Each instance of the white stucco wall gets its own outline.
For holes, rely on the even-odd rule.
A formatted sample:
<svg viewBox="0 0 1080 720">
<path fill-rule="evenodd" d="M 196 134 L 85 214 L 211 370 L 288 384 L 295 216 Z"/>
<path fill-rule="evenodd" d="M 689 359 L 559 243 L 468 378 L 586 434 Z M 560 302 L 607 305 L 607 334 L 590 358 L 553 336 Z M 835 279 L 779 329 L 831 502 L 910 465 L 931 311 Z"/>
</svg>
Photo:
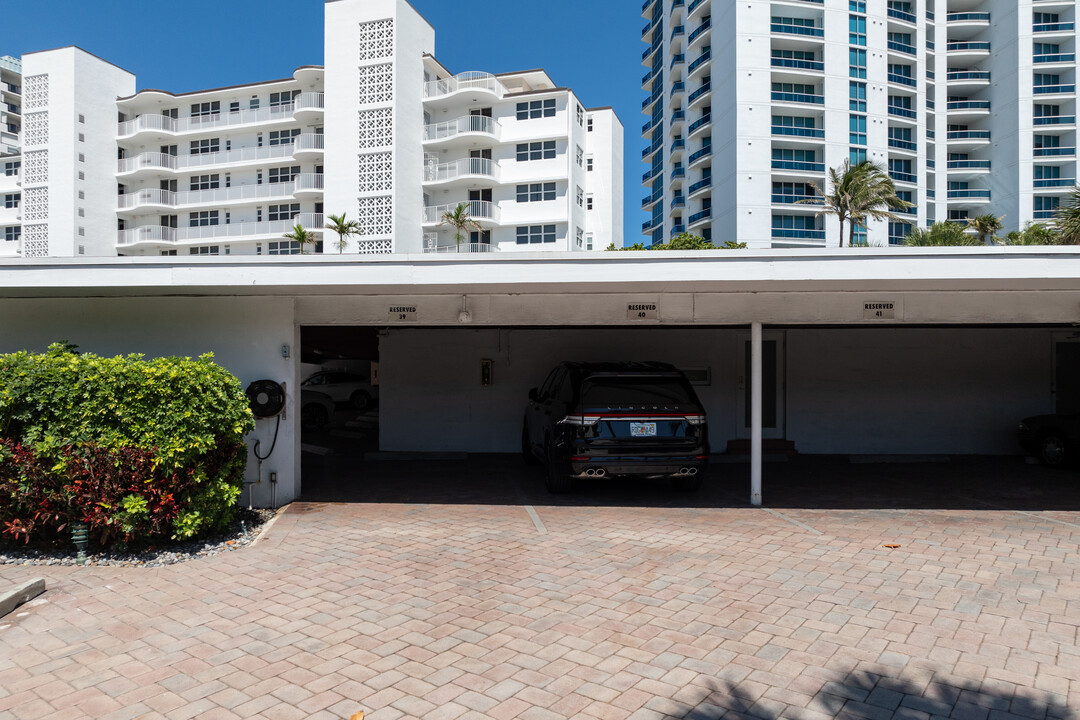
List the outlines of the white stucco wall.
<svg viewBox="0 0 1080 720">
<path fill-rule="evenodd" d="M 263 484 L 254 487 L 253 500 L 256 505 L 270 506 L 269 472 L 278 472 L 276 499 L 279 505 L 296 497 L 299 487 L 299 439 L 294 431 L 293 408 L 298 381 L 299 337 L 295 328 L 292 298 L 146 298 L 4 299 L 0 316 L 0 353 L 25 349 L 40 351 L 56 340 L 77 344 L 80 350 L 106 356 L 134 353 L 156 356 L 196 356 L 213 351 L 216 361 L 237 376 L 244 387 L 258 378 L 287 383 L 288 403 L 274 451 L 263 467 Z M 262 441 L 261 453 L 265 455 L 274 439 L 274 420 L 259 420 L 255 431 L 246 439 L 250 450 L 257 438 Z M 250 453 L 246 479 L 254 482 L 257 472 L 256 460 Z M 290 345 L 290 360 L 283 359 L 281 347 Z M 241 502 L 249 500 L 245 492 Z"/>
</svg>

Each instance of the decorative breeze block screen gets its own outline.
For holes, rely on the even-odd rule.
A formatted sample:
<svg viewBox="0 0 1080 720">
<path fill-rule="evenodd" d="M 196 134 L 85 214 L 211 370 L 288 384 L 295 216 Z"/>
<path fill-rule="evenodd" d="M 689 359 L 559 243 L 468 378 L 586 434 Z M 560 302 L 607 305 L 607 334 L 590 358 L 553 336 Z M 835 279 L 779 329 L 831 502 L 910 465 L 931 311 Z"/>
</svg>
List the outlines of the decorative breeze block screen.
<svg viewBox="0 0 1080 720">
<path fill-rule="evenodd" d="M 359 58 L 361 62 L 392 57 L 394 47 L 394 23 L 393 19 L 360 23 L 357 37 L 359 49 Z"/>
<path fill-rule="evenodd" d="M 22 238 L 23 244 L 23 257 L 48 257 L 49 251 L 49 229 L 47 224 L 41 224 L 37 225 L 24 225 Z"/>
<path fill-rule="evenodd" d="M 41 74 L 24 78 L 22 86 L 23 94 L 23 110 L 29 110 L 47 107 L 49 100 L 49 76 L 46 74 Z"/>
<path fill-rule="evenodd" d="M 360 148 L 379 148 L 393 146 L 393 111 L 391 107 L 382 109 L 359 111 L 359 134 L 358 143 Z"/>
<path fill-rule="evenodd" d="M 25 146 L 34 146 L 47 145 L 49 142 L 49 115 L 48 111 L 27 113 L 24 118 L 23 137 L 23 142 Z"/>
<path fill-rule="evenodd" d="M 359 67 L 359 95 L 358 100 L 359 104 L 383 104 L 393 102 L 393 63 L 365 66 Z"/>
<path fill-rule="evenodd" d="M 364 154 L 359 155 L 359 193 L 372 193 L 393 190 L 393 153 L 388 152 Z"/>
<path fill-rule="evenodd" d="M 358 207 L 360 231 L 359 235 L 363 237 L 382 236 L 391 236 L 393 227 L 392 217 L 393 211 L 393 202 L 391 196 L 376 196 L 358 198 Z"/>
<path fill-rule="evenodd" d="M 25 151 L 23 158 L 23 169 L 24 184 L 32 184 L 47 183 L 49 179 L 49 150 Z"/>
<path fill-rule="evenodd" d="M 392 240 L 372 240 L 360 241 L 358 244 L 358 254 L 366 255 L 389 254 L 393 252 L 393 245 Z"/>
<path fill-rule="evenodd" d="M 49 189 L 46 185 L 45 187 L 27 188 L 23 190 L 23 206 L 24 220 L 31 221 L 47 220 L 49 216 Z"/>
</svg>

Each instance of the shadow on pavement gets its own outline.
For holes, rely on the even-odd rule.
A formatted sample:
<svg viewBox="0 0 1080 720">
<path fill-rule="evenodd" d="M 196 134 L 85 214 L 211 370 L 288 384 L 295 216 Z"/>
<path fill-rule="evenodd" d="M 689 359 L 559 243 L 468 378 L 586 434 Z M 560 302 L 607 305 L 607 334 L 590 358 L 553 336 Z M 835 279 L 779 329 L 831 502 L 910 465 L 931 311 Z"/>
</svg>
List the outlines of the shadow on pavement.
<svg viewBox="0 0 1080 720">
<path fill-rule="evenodd" d="M 302 501 L 410 504 L 528 504 L 548 506 L 617 507 L 680 507 L 695 508 L 744 507 L 750 503 L 750 464 L 716 458 L 700 491 L 678 492 L 662 481 L 628 479 L 580 482 L 572 494 L 552 495 L 545 490 L 542 469 L 525 465 L 519 455 L 417 455 L 384 453 L 319 455 L 303 453 Z M 1020 457 L 949 457 L 930 462 L 854 462 L 842 456 L 798 456 L 786 462 L 766 463 L 763 470 L 763 496 L 766 507 L 821 509 L 1080 510 L 1080 476 L 1075 469 L 1059 470 L 1026 464 Z"/>
<path fill-rule="evenodd" d="M 842 682 L 826 682 L 805 708 L 819 717 L 862 719 L 867 718 L 973 718 L 1009 720 L 1032 718 L 1051 720 L 1073 720 L 1079 716 L 1066 705 L 1067 699 L 1061 695 L 1025 688 L 1017 688 L 1012 683 L 990 680 L 981 683 L 950 677 L 946 679 L 927 675 L 928 681 L 920 683 L 887 677 L 866 671 L 854 671 Z M 777 720 L 782 717 L 799 718 L 799 709 L 779 700 L 759 696 L 762 686 L 757 683 L 747 683 L 758 690 L 754 693 L 739 684 L 721 680 L 710 680 L 707 687 L 700 687 L 700 700 L 693 706 L 683 702 L 664 711 L 665 717 L 680 720 L 709 720 L 745 718 L 760 720 Z"/>
</svg>

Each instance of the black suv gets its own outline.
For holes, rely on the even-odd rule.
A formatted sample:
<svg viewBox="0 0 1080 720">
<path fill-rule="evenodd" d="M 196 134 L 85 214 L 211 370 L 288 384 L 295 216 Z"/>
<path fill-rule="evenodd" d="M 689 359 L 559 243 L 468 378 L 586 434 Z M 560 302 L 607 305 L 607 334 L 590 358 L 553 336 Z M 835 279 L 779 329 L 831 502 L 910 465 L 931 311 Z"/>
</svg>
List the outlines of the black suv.
<svg viewBox="0 0 1080 720">
<path fill-rule="evenodd" d="M 564 362 L 551 371 L 541 388 L 530 390 L 522 434 L 522 451 L 527 462 L 543 461 L 546 465 L 548 490 L 555 493 L 571 490 L 575 479 L 626 476 L 673 479 L 679 489 L 694 490 L 700 486 L 708 464 L 709 451 L 705 410 L 684 374 L 672 365 L 655 362 L 600 363 Z"/>
</svg>

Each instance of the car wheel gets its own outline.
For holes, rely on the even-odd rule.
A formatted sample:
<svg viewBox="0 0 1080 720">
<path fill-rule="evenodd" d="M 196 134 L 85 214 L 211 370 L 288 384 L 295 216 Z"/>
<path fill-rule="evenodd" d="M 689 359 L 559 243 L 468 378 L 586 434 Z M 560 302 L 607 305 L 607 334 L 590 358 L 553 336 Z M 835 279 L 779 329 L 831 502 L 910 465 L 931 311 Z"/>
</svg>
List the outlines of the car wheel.
<svg viewBox="0 0 1080 720">
<path fill-rule="evenodd" d="M 328 424 L 330 419 L 327 410 L 322 406 L 314 403 L 302 407 L 301 412 L 301 428 L 306 431 L 316 431 L 320 430 Z"/>
<path fill-rule="evenodd" d="M 1045 465 L 1053 467 L 1059 467 L 1064 465 L 1068 459 L 1068 454 L 1067 447 L 1062 436 L 1055 432 L 1051 432 L 1041 437 L 1039 448 L 1040 459 Z"/>
<path fill-rule="evenodd" d="M 536 465 L 538 462 L 536 457 L 533 452 L 529 438 L 527 426 L 524 426 L 522 431 L 521 446 L 521 450 L 523 459 L 526 464 L 532 466 Z"/>
<path fill-rule="evenodd" d="M 573 484 L 572 478 L 568 475 L 560 472 L 550 447 L 549 448 L 546 457 L 546 486 L 549 493 L 558 494 L 566 493 L 572 490 Z"/>
<path fill-rule="evenodd" d="M 353 407 L 358 410 L 365 410 L 371 405 L 372 399 L 370 395 L 366 392 L 361 390 L 357 390 L 350 396 L 350 401 Z"/>
</svg>

